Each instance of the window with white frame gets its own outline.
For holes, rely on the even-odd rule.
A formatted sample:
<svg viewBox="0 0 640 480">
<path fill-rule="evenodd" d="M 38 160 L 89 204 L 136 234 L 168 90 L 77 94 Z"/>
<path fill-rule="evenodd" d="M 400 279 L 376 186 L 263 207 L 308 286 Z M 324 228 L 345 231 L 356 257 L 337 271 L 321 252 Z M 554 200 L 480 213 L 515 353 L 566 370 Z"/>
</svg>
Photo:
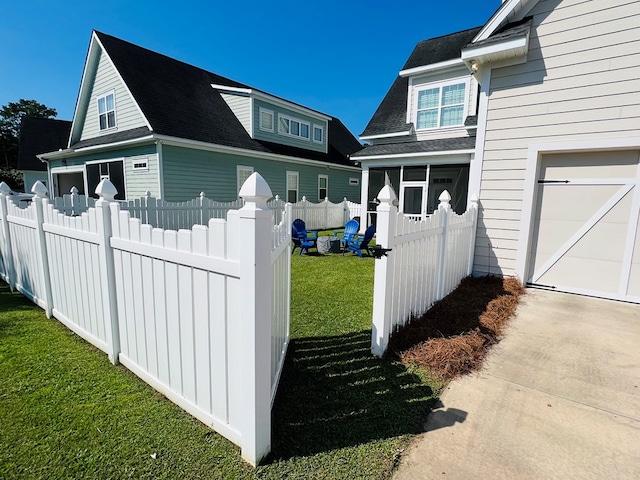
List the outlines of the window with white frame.
<svg viewBox="0 0 640 480">
<path fill-rule="evenodd" d="M 321 174 L 319 175 L 318 176 L 318 200 L 320 201 L 324 201 L 324 199 L 328 197 L 328 176 L 326 175 Z"/>
<path fill-rule="evenodd" d="M 239 192 L 241 188 L 244 183 L 254 171 L 254 168 L 251 166 L 247 166 L 237 165 L 237 191 Z"/>
<path fill-rule="evenodd" d="M 97 100 L 98 105 L 99 127 L 100 130 L 107 130 L 116 127 L 115 95 L 115 94 L 113 91 L 99 97 Z"/>
<path fill-rule="evenodd" d="M 271 132 L 275 131 L 274 130 L 274 112 L 270 110 L 261 108 L 260 107 L 259 112 L 260 119 L 259 126 L 260 130 Z"/>
<path fill-rule="evenodd" d="M 313 127 L 313 141 L 316 143 L 323 143 L 324 139 L 324 130 L 323 126 L 315 125 Z"/>
<path fill-rule="evenodd" d="M 299 173 L 297 172 L 287 171 L 286 176 L 287 200 L 287 202 L 294 203 L 298 202 L 299 180 Z"/>
<path fill-rule="evenodd" d="M 417 91 L 416 100 L 416 129 L 419 130 L 463 125 L 466 99 L 466 82 L 431 86 Z"/>
<path fill-rule="evenodd" d="M 290 136 L 299 138 L 309 140 L 310 136 L 310 123 L 294 118 L 278 114 L 278 133 L 282 135 Z"/>
</svg>

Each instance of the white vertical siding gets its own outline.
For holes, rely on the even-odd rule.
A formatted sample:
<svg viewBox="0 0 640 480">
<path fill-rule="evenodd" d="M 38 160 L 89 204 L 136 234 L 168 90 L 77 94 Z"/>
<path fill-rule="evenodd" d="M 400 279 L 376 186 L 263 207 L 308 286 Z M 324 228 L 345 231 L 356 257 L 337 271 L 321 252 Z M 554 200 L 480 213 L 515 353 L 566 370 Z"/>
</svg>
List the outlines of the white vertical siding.
<svg viewBox="0 0 640 480">
<path fill-rule="evenodd" d="M 528 145 L 535 143 L 632 137 L 640 135 L 640 85 L 637 80 L 640 76 L 640 2 L 625 0 L 600 1 L 594 0 L 541 0 L 529 14 L 534 16 L 527 63 L 494 70 L 491 76 L 480 196 L 482 208 L 479 218 L 474 272 L 514 275 L 517 248 L 523 248 L 518 243 Z"/>
<path fill-rule="evenodd" d="M 231 109 L 248 133 L 251 134 L 251 110 L 250 106 L 251 104 L 249 96 L 243 96 L 234 94 L 224 93 L 220 92 L 222 97 Z"/>
<path fill-rule="evenodd" d="M 88 104 L 84 123 L 80 140 L 96 137 L 100 135 L 98 116 L 97 98 L 111 91 L 115 91 L 116 113 L 117 128 L 108 130 L 104 134 L 146 126 L 146 122 L 136 105 L 132 97 L 121 80 L 111 61 L 105 53 L 101 52 L 99 61 Z"/>
</svg>

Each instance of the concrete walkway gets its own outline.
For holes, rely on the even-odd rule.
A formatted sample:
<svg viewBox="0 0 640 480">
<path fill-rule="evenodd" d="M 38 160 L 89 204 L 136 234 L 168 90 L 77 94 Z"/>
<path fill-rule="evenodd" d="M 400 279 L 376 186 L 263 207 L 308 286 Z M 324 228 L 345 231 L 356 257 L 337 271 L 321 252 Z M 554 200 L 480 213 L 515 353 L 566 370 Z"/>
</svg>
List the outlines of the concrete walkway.
<svg viewBox="0 0 640 480">
<path fill-rule="evenodd" d="M 441 397 L 442 405 L 431 414 L 425 426 L 425 433 L 404 453 L 394 480 L 454 479 L 640 479 L 640 306 L 547 291 L 529 289 L 504 340 L 495 348 L 480 375 L 466 377 L 451 384 Z"/>
</svg>

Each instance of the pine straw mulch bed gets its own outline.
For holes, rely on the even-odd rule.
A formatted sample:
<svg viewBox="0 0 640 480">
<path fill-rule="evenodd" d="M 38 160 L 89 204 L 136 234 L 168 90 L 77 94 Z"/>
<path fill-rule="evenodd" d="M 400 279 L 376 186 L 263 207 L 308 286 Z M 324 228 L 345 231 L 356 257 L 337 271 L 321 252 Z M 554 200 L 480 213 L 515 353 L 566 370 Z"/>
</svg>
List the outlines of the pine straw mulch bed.
<svg viewBox="0 0 640 480">
<path fill-rule="evenodd" d="M 488 276 L 476 278 L 470 277 L 464 279 L 458 287 L 446 297 L 433 305 L 431 309 L 420 317 L 414 318 L 391 337 L 389 352 L 407 366 L 415 366 L 444 381 L 448 381 L 466 374 L 479 370 L 491 346 L 499 342 L 506 330 L 510 319 L 514 316 L 519 299 L 525 293 L 525 289 L 517 279 Z"/>
</svg>

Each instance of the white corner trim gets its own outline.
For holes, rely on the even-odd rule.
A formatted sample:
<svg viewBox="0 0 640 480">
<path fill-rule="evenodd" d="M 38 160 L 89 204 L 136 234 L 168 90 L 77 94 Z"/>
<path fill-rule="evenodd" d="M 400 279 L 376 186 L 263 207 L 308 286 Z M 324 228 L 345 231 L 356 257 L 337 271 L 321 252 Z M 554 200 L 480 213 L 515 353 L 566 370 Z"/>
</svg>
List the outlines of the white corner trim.
<svg viewBox="0 0 640 480">
<path fill-rule="evenodd" d="M 523 199 L 515 272 L 524 283 L 526 280 L 525 275 L 530 252 L 533 218 L 537 192 L 536 187 L 540 166 L 540 160 L 543 154 L 606 150 L 619 150 L 640 149 L 640 137 L 629 137 L 625 138 L 615 138 L 558 142 L 550 142 L 534 143 L 529 146 L 527 156 L 523 194 Z"/>
<path fill-rule="evenodd" d="M 464 62 L 459 58 L 449 60 L 437 63 L 415 67 L 408 69 L 402 70 L 398 73 L 400 77 L 408 77 L 424 73 L 436 71 L 464 65 Z"/>
<path fill-rule="evenodd" d="M 488 111 L 491 70 L 488 66 L 481 70 L 480 92 L 480 96 L 478 108 L 478 116 L 476 128 L 476 141 L 474 155 L 470 169 L 469 177 L 468 194 L 467 198 L 469 199 L 474 195 L 480 197 L 481 182 L 484 154 L 484 149 Z"/>
</svg>

